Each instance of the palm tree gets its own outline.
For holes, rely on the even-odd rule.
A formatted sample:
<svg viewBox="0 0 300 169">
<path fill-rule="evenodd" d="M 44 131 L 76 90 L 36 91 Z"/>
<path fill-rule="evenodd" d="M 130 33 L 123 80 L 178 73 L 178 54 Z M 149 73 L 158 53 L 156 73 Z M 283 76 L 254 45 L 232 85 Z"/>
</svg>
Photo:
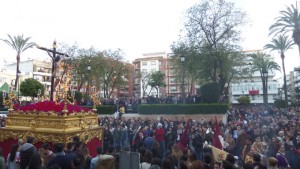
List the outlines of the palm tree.
<svg viewBox="0 0 300 169">
<path fill-rule="evenodd" d="M 289 7 L 287 7 L 287 9 L 283 11 L 280 11 L 280 16 L 276 18 L 275 19 L 275 23 L 271 25 L 269 29 L 270 31 L 269 35 L 274 34 L 275 36 L 279 33 L 283 33 L 292 32 L 292 37 L 294 41 L 297 44 L 299 52 L 300 55 L 300 15 L 297 6 L 292 5 Z"/>
<path fill-rule="evenodd" d="M 277 38 L 273 38 L 270 43 L 264 46 L 265 49 L 270 49 L 270 51 L 274 51 L 275 50 L 280 52 L 280 56 L 282 61 L 282 66 L 284 77 L 284 87 L 285 101 L 286 105 L 288 103 L 287 94 L 287 85 L 286 80 L 285 63 L 284 61 L 285 57 L 285 52 L 289 49 L 291 49 L 294 44 L 294 43 L 289 37 L 289 36 L 284 35 L 279 35 Z"/>
<path fill-rule="evenodd" d="M 21 54 L 26 50 L 35 46 L 36 46 L 36 43 L 32 42 L 29 42 L 31 38 L 32 37 L 26 37 L 26 38 L 22 35 L 13 36 L 13 37 L 10 35 L 8 35 L 8 39 L 0 39 L 3 41 L 15 50 L 17 54 L 16 59 L 17 60 L 16 65 L 16 78 L 15 82 L 14 87 L 16 90 L 18 79 L 18 73 L 20 70 L 19 71 L 20 58 Z"/>
<path fill-rule="evenodd" d="M 252 63 L 251 69 L 251 73 L 259 72 L 260 73 L 261 81 L 262 79 L 263 88 L 264 104 L 266 104 L 268 103 L 267 96 L 268 86 L 267 84 L 268 80 L 269 79 L 264 77 L 264 72 L 272 72 L 276 70 L 279 70 L 280 72 L 280 66 L 275 62 L 271 59 L 270 55 L 261 52 L 257 52 L 250 55 L 251 59 L 250 60 Z"/>
</svg>

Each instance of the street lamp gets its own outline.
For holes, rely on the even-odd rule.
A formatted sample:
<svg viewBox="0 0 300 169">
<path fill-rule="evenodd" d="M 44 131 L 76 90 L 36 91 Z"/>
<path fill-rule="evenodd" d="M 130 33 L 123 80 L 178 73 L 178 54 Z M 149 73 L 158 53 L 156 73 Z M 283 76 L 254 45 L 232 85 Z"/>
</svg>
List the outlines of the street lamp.
<svg viewBox="0 0 300 169">
<path fill-rule="evenodd" d="M 18 101 L 20 104 L 20 94 L 19 96 L 20 90 L 20 78 L 21 74 L 20 70 L 17 71 L 18 81 Z"/>
<path fill-rule="evenodd" d="M 268 102 L 268 71 L 265 70 L 261 73 L 263 74 L 264 82 L 264 86 L 265 90 L 264 95 L 264 104 L 266 104 L 267 106 Z"/>
<path fill-rule="evenodd" d="M 180 56 L 181 66 L 181 74 L 182 78 L 181 89 L 182 94 L 180 95 L 182 95 L 183 103 L 185 104 L 186 103 L 185 96 L 184 81 L 184 76 L 183 65 L 185 61 L 185 56 L 183 55 Z"/>
<path fill-rule="evenodd" d="M 92 67 L 91 68 L 91 63 L 89 62 L 91 62 L 90 58 L 87 65 L 88 75 L 89 75 L 88 80 L 88 86 L 86 92 L 89 96 L 89 92 L 90 80 L 90 75 Z"/>
</svg>

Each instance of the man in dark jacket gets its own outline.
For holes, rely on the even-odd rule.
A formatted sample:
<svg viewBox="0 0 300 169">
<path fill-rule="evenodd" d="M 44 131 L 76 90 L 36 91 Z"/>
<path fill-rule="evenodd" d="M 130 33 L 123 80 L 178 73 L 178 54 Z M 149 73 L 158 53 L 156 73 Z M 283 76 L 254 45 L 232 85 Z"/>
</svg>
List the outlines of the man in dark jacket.
<svg viewBox="0 0 300 169">
<path fill-rule="evenodd" d="M 61 166 L 59 167 L 63 169 L 67 169 L 71 168 L 71 162 L 68 160 L 67 159 L 65 155 L 65 152 L 63 151 L 65 147 L 63 143 L 58 143 L 54 146 L 56 147 L 57 153 L 55 157 L 51 160 L 49 162 L 47 168 L 52 166 L 53 165 L 57 164 L 55 165 Z"/>
<path fill-rule="evenodd" d="M 20 169 L 26 169 L 26 168 L 28 165 L 34 153 L 37 153 L 37 149 L 36 148 L 32 143 L 34 142 L 34 138 L 32 137 L 28 137 L 27 139 L 27 143 L 26 143 L 21 146 L 20 155 Z"/>
<path fill-rule="evenodd" d="M 197 155 L 197 159 L 199 160 L 203 160 L 203 139 L 200 133 L 199 128 L 198 130 L 197 128 L 196 133 L 193 139 L 192 140 L 192 144 L 194 148 Z"/>
</svg>

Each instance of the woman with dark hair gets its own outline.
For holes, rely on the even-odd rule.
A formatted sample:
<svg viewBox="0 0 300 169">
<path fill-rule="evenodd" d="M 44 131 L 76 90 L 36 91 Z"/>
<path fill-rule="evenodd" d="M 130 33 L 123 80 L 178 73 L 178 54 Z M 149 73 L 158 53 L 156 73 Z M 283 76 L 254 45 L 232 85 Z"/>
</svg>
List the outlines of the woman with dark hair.
<svg viewBox="0 0 300 169">
<path fill-rule="evenodd" d="M 6 169 L 5 164 L 5 160 L 3 156 L 2 146 L 1 148 L 0 146 L 0 169 Z"/>
<path fill-rule="evenodd" d="M 20 154 L 19 149 L 20 151 L 20 145 L 18 144 L 13 144 L 11 147 L 10 152 L 7 157 L 7 160 L 6 165 L 8 169 L 19 169 L 20 167 Z"/>
<path fill-rule="evenodd" d="M 171 163 L 169 159 L 168 158 L 164 158 L 162 162 L 162 164 L 161 169 L 171 169 L 172 167 L 171 168 Z"/>
<path fill-rule="evenodd" d="M 151 165 L 152 160 L 153 156 L 152 152 L 150 150 L 146 150 L 145 154 L 144 155 L 144 160 L 142 164 L 141 162 L 141 166 L 140 169 L 148 169 Z"/>
</svg>

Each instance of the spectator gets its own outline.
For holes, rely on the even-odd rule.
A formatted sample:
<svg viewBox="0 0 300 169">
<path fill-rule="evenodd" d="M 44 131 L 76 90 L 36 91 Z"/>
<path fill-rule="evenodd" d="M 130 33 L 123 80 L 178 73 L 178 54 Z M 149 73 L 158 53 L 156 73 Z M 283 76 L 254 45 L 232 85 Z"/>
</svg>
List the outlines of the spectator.
<svg viewBox="0 0 300 169">
<path fill-rule="evenodd" d="M 214 168 L 212 169 L 222 169 L 221 166 L 222 168 L 222 163 L 220 162 L 215 162 L 214 164 Z"/>
<path fill-rule="evenodd" d="M 192 169 L 204 169 L 204 166 L 202 162 L 203 161 L 197 160 L 193 162 L 191 168 Z"/>
<path fill-rule="evenodd" d="M 271 156 L 268 160 L 268 167 L 269 165 L 268 169 L 278 169 L 277 165 L 278 161 L 276 158 L 272 157 Z"/>
<path fill-rule="evenodd" d="M 149 138 L 148 136 L 144 141 L 144 146 L 146 149 L 147 150 L 151 150 L 151 148 L 154 141 L 155 143 L 155 139 L 153 138 L 154 136 L 152 132 L 149 134 Z"/>
<path fill-rule="evenodd" d="M 127 126 L 124 124 L 120 125 L 122 126 L 121 135 L 120 139 L 121 149 L 126 148 L 124 147 L 128 147 L 128 135 Z"/>
<path fill-rule="evenodd" d="M 162 158 L 164 157 L 165 153 L 164 137 L 164 129 L 162 128 L 162 124 L 160 123 L 157 124 L 157 129 L 155 131 L 155 139 L 159 144 L 159 149 L 160 149 L 159 153 L 159 157 Z"/>
<path fill-rule="evenodd" d="M 100 155 L 100 159 L 98 165 L 98 169 L 116 169 L 116 164 L 114 156 L 112 155 L 113 151 L 110 151 L 110 149 L 108 149 L 109 151 L 106 153 L 102 155 Z"/>
<path fill-rule="evenodd" d="M 41 158 L 43 159 L 43 163 L 46 167 L 47 166 L 49 161 L 53 159 L 53 158 L 57 155 L 53 153 L 50 149 L 50 145 L 48 143 L 44 143 L 42 146 L 41 151 Z"/>
<path fill-rule="evenodd" d="M 204 169 L 211 169 L 211 166 L 212 158 L 210 154 L 206 154 L 204 157 L 204 162 L 203 160 L 204 164 Z"/>
<path fill-rule="evenodd" d="M 20 154 L 19 149 L 20 151 L 20 145 L 18 144 L 13 144 L 11 147 L 10 152 L 7 157 L 7 160 L 6 165 L 8 169 L 19 169 L 20 167 Z"/>
<path fill-rule="evenodd" d="M 66 156 L 64 150 L 65 145 L 62 143 L 59 143 L 55 144 L 55 145 L 57 152 L 56 156 L 51 160 L 49 162 L 47 166 L 48 167 L 52 166 L 53 165 L 57 165 L 61 167 L 62 169 L 66 169 L 71 168 L 71 164 L 67 157 Z"/>
<path fill-rule="evenodd" d="M 27 168 L 30 169 L 41 169 L 45 167 L 43 163 L 42 164 L 42 160 L 40 156 L 36 151 L 32 156 Z"/>
<path fill-rule="evenodd" d="M 144 157 L 144 160 L 141 164 L 141 165 L 140 169 L 146 169 L 150 168 L 152 159 L 153 157 L 152 152 L 150 150 L 146 150 Z"/>
<path fill-rule="evenodd" d="M 90 169 L 97 169 L 98 167 L 99 162 L 100 160 L 100 156 L 102 153 L 102 147 L 97 147 L 97 148 L 96 152 L 97 150 L 97 156 L 93 158 L 92 159 L 90 165 Z"/>
<path fill-rule="evenodd" d="M 20 155 L 20 169 L 26 169 L 33 155 L 33 154 L 37 153 L 37 149 L 36 148 L 32 143 L 34 142 L 34 138 L 32 137 L 28 137 L 27 139 L 27 143 L 26 143 L 21 146 Z"/>
<path fill-rule="evenodd" d="M 281 145 L 276 155 L 276 159 L 278 160 L 278 168 L 285 168 L 289 166 L 288 161 L 286 159 L 285 154 L 285 150 L 284 145 Z"/>
<path fill-rule="evenodd" d="M 5 160 L 3 154 L 2 148 L 0 146 L 0 169 L 5 169 L 6 168 L 5 164 Z"/>
</svg>

